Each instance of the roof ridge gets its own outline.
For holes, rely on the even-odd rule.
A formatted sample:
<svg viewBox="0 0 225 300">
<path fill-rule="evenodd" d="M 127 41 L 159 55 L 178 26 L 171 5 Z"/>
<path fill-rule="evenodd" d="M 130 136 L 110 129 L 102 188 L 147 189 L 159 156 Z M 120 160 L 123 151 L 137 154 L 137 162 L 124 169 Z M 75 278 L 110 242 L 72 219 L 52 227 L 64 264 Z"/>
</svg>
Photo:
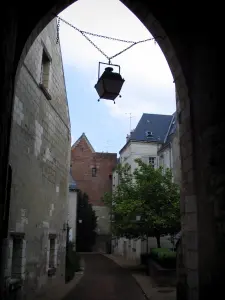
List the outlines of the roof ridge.
<svg viewBox="0 0 225 300">
<path fill-rule="evenodd" d="M 82 134 L 73 145 L 72 144 L 71 150 L 75 148 L 78 144 L 83 137 L 86 141 L 88 145 L 92 152 L 96 152 L 95 151 L 89 140 L 84 132 Z"/>
<path fill-rule="evenodd" d="M 168 137 L 172 124 L 175 117 L 175 115 L 172 115 L 172 117 L 168 130 L 166 135 L 165 136 L 164 142 L 165 144 Z"/>
<path fill-rule="evenodd" d="M 171 116 L 174 114 L 163 114 L 149 113 L 143 113 L 142 117 L 144 115 L 151 115 L 164 116 Z"/>
</svg>

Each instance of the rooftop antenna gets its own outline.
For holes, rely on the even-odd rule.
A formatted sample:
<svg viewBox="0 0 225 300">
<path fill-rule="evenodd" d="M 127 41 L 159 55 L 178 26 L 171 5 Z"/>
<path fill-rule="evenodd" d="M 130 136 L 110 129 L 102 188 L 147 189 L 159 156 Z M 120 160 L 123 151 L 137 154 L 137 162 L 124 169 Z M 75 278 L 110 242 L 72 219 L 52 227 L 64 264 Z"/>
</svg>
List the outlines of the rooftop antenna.
<svg viewBox="0 0 225 300">
<path fill-rule="evenodd" d="M 130 113 L 126 113 L 124 114 L 129 115 L 130 123 L 130 128 L 129 133 L 131 133 L 131 123 L 132 119 L 134 116 L 133 117 L 131 111 Z"/>
</svg>

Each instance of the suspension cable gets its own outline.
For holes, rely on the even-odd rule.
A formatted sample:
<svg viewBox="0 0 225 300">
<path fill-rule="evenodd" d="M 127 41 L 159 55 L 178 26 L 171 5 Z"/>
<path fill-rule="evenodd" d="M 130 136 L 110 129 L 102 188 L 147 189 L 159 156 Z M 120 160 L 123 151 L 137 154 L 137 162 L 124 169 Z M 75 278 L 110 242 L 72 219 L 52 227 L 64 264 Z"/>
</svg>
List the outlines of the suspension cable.
<svg viewBox="0 0 225 300">
<path fill-rule="evenodd" d="M 134 41 L 121 39 L 113 37 L 102 35 L 86 31 L 81 30 L 75 26 L 57 15 L 56 14 L 57 20 L 57 32 L 56 43 L 59 43 L 59 37 L 60 21 L 62 21 L 64 23 L 77 31 L 85 37 L 100 53 L 108 59 L 110 65 L 112 59 L 123 53 L 131 48 L 136 45 L 142 43 L 149 41 L 154 40 L 156 44 L 157 39 L 164 39 L 164 37 L 158 36 L 151 38 L 146 39 L 138 41 Z M 89 35 L 101 38 L 112 40 L 120 42 L 127 43 L 131 44 L 123 50 L 110 57 L 93 42 L 87 35 Z"/>
</svg>

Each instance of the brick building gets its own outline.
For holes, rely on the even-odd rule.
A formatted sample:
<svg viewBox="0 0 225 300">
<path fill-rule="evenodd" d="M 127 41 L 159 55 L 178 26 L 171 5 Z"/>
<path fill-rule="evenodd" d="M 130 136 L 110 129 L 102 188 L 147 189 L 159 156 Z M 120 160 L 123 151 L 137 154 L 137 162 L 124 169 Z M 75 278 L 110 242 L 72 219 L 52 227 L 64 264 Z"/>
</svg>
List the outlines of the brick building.
<svg viewBox="0 0 225 300">
<path fill-rule="evenodd" d="M 104 206 L 102 199 L 103 195 L 107 192 L 110 192 L 112 188 L 112 173 L 113 169 L 116 165 L 117 161 L 117 153 L 103 153 L 95 152 L 92 146 L 84 133 L 83 133 L 80 138 L 76 141 L 72 147 L 71 154 L 71 158 L 72 174 L 74 179 L 76 180 L 77 188 L 86 193 L 89 197 L 89 202 L 92 204 L 98 218 L 98 224 L 97 228 L 98 238 L 96 244 L 96 250 L 104 248 L 105 241 L 108 237 L 110 233 L 110 228 L 109 215 L 108 208 Z"/>
</svg>

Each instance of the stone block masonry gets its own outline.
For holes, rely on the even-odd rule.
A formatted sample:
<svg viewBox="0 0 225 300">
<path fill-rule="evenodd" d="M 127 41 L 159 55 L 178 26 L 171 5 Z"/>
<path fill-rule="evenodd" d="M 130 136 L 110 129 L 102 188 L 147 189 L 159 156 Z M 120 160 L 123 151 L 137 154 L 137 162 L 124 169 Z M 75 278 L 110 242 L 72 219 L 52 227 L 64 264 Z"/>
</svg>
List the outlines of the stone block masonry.
<svg viewBox="0 0 225 300">
<path fill-rule="evenodd" d="M 28 299 L 33 299 L 36 295 L 46 292 L 49 280 L 64 285 L 66 235 L 65 226 L 67 219 L 67 209 L 68 175 L 70 155 L 70 124 L 64 78 L 60 45 L 56 43 L 56 20 L 53 20 L 42 32 L 31 47 L 21 67 L 15 92 L 15 101 L 13 117 L 10 152 L 10 162 L 12 169 L 12 179 L 9 224 L 9 231 L 13 233 L 23 233 L 27 248 L 22 248 L 24 257 L 20 260 L 19 255 L 14 262 L 12 254 L 9 258 L 5 274 L 8 278 L 13 277 L 15 273 L 23 273 L 24 286 L 22 295 Z M 40 85 L 42 74 L 43 52 L 48 53 L 50 63 L 49 72 L 44 76 L 48 76 L 47 94 Z M 54 249 L 54 258 L 49 257 L 49 233 L 54 233 L 57 243 Z M 49 278 L 48 274 L 49 264 L 49 259 L 54 259 L 54 265 L 56 272 L 53 278 Z M 16 245 L 13 241 L 14 246 L 8 248 L 9 253 L 15 250 Z"/>
</svg>

